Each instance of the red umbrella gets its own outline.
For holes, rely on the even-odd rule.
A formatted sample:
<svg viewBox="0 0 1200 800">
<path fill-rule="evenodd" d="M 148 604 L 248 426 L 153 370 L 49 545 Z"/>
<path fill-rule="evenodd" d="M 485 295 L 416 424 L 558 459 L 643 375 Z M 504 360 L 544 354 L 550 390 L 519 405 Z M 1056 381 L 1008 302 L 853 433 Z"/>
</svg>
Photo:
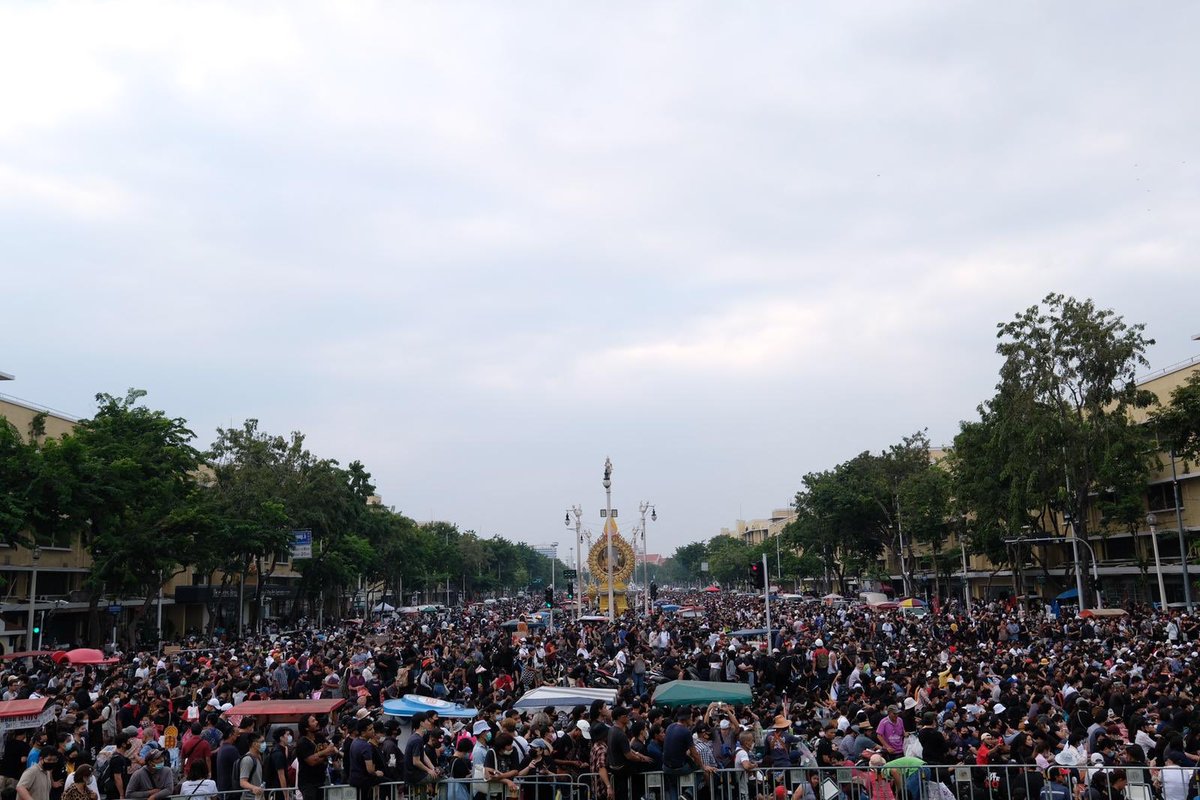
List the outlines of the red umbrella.
<svg viewBox="0 0 1200 800">
<path fill-rule="evenodd" d="M 57 651 L 50 657 L 58 664 L 65 662 L 71 665 L 86 665 L 109 664 L 117 663 L 118 659 L 114 658 L 106 658 L 100 650 L 88 648 L 77 648 L 70 651 Z"/>
<path fill-rule="evenodd" d="M 706 592 L 719 592 L 720 588 L 715 585 L 710 585 L 703 590 Z"/>
</svg>

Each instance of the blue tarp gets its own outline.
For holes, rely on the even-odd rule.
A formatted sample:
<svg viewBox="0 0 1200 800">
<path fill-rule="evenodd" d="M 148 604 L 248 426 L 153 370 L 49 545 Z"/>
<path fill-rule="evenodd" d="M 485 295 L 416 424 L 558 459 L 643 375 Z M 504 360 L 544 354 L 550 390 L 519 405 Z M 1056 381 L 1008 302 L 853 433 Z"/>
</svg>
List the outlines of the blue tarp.
<svg viewBox="0 0 1200 800">
<path fill-rule="evenodd" d="M 478 709 L 467 708 L 435 698 L 424 697 L 419 695 L 408 694 L 399 699 L 386 700 L 383 704 L 383 711 L 385 715 L 408 718 L 419 712 L 437 711 L 441 717 L 455 718 L 472 718 L 478 715 Z"/>
<path fill-rule="evenodd" d="M 1055 600 L 1074 600 L 1078 599 L 1078 592 L 1076 588 L 1072 588 L 1063 592 L 1056 596 Z"/>
</svg>

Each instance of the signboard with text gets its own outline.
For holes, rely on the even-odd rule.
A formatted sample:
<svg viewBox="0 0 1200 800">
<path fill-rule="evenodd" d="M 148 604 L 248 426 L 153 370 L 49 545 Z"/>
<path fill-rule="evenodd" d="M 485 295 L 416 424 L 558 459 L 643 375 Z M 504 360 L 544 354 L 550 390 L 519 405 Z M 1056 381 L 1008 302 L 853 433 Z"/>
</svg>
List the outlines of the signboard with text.
<svg viewBox="0 0 1200 800">
<path fill-rule="evenodd" d="M 293 560 L 298 559 L 312 559 L 312 530 L 294 530 L 292 533 L 292 540 L 291 555 Z"/>
</svg>

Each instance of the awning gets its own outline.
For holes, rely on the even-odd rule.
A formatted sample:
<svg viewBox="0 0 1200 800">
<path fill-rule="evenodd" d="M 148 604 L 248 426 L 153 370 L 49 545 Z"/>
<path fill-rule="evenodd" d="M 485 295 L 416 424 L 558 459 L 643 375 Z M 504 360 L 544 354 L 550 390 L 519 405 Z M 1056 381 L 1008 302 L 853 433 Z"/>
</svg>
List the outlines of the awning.
<svg viewBox="0 0 1200 800">
<path fill-rule="evenodd" d="M 290 721 L 298 721 L 310 715 L 325 715 L 330 714 L 342 706 L 347 701 L 343 698 L 336 699 L 247 701 L 237 705 L 223 715 L 236 725 L 243 717 L 269 718 L 274 722 Z"/>
<path fill-rule="evenodd" d="M 724 702 L 738 704 L 750 704 L 752 700 L 750 688 L 747 684 L 704 681 L 675 680 L 657 686 L 652 698 L 653 703 L 667 706 L 706 705 L 712 702 Z"/>
<path fill-rule="evenodd" d="M 1074 600 L 1078 599 L 1078 590 L 1075 588 L 1071 588 L 1061 593 L 1054 598 L 1058 600 Z"/>
<path fill-rule="evenodd" d="M 564 687 L 556 686 L 543 686 L 527 692 L 514 704 L 514 708 L 523 710 L 545 708 L 551 706 L 558 708 L 569 708 L 579 705 L 588 706 L 597 699 L 611 705 L 616 703 L 617 689 Z"/>
<path fill-rule="evenodd" d="M 28 657 L 38 657 L 51 656 L 56 651 L 35 650 L 37 651 L 21 651 L 0 655 L 0 660 L 5 660 L 18 659 Z"/>
<path fill-rule="evenodd" d="M 106 658 L 101 650 L 89 648 L 78 648 L 68 651 L 56 651 L 51 658 L 58 664 L 66 663 L 72 665 L 95 665 L 114 664 L 118 662 L 118 658 Z"/>
<path fill-rule="evenodd" d="M 39 728 L 50 722 L 55 717 L 55 709 L 48 698 L 17 700 L 0 702 L 0 734 L 12 730 L 35 728 Z"/>
</svg>

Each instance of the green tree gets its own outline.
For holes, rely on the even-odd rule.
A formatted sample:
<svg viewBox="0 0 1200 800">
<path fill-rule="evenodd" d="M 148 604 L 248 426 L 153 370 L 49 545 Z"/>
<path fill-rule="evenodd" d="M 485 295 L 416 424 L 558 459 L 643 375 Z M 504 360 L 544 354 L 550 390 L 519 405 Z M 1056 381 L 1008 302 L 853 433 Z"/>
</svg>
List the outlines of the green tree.
<svg viewBox="0 0 1200 800">
<path fill-rule="evenodd" d="M 146 392 L 131 389 L 123 399 L 99 393 L 97 413 L 77 426 L 72 442 L 62 445 L 60 451 L 76 471 L 71 480 L 75 488 L 70 504 L 74 519 L 82 523 L 94 564 L 88 577 L 93 621 L 101 591 L 112 597 L 142 597 L 145 601 L 129 623 L 128 638 L 146 615 L 160 588 L 178 571 L 194 561 L 196 508 L 193 502 L 200 454 L 192 445 L 194 435 L 183 418 L 173 418 L 138 403 Z M 94 623 L 91 638 L 96 642 L 100 629 Z"/>
<path fill-rule="evenodd" d="M 702 564 L 708 560 L 708 546 L 706 542 L 701 541 L 691 543 L 676 549 L 671 559 L 673 563 L 671 580 L 676 583 L 700 583 L 706 580 L 708 576 L 701 569 Z"/>
<path fill-rule="evenodd" d="M 744 584 L 748 581 L 748 568 L 754 557 L 752 548 L 740 539 L 731 536 L 719 535 L 709 541 L 707 548 L 711 576 L 725 586 Z"/>
<path fill-rule="evenodd" d="M 1151 417 L 1152 426 L 1168 450 L 1177 457 L 1192 463 L 1200 461 L 1200 369 L 1190 375 L 1183 383 L 1172 391 L 1169 403 L 1157 410 Z"/>
</svg>

